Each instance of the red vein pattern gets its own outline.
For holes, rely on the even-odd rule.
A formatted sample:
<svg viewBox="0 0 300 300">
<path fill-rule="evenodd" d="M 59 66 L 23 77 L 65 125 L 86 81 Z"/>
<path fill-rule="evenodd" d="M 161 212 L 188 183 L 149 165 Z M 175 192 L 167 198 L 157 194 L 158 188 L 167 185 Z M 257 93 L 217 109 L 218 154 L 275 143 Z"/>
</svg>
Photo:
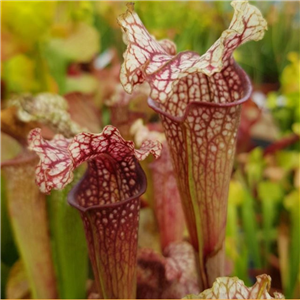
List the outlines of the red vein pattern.
<svg viewBox="0 0 300 300">
<path fill-rule="evenodd" d="M 131 93 L 134 86 L 147 81 L 151 89 L 148 105 L 160 114 L 171 153 L 191 240 L 195 250 L 199 253 L 199 268 L 200 284 L 203 289 L 211 286 L 216 277 L 223 275 L 224 254 L 223 247 L 225 234 L 228 190 L 234 155 L 237 131 L 240 117 L 240 105 L 249 98 L 251 91 L 251 85 L 249 79 L 242 69 L 236 64 L 232 56 L 233 51 L 240 45 L 251 40 L 261 40 L 266 29 L 266 22 L 257 8 L 251 5 L 246 1 L 233 1 L 232 5 L 235 10 L 233 18 L 229 27 L 204 55 L 200 56 L 190 51 L 175 54 L 175 47 L 165 42 L 159 43 L 150 35 L 133 9 L 133 5 L 129 3 L 127 12 L 119 17 L 118 21 L 124 33 L 128 48 L 124 54 L 124 62 L 121 69 L 120 79 L 126 92 Z"/>
<path fill-rule="evenodd" d="M 265 274 L 263 274 L 256 277 L 257 281 L 252 287 L 245 286 L 244 282 L 236 277 L 221 277 L 216 280 L 211 288 L 204 291 L 198 295 L 189 295 L 184 299 L 284 299 L 284 295 L 278 292 L 274 292 L 274 298 L 270 296 L 269 292 L 271 285 L 271 277 Z"/>
<path fill-rule="evenodd" d="M 197 278 L 195 266 L 195 260 L 192 246 L 184 241 L 180 243 L 172 243 L 164 250 L 164 256 L 155 252 L 151 249 L 140 249 L 138 253 L 137 286 L 137 299 L 177 299 L 183 297 L 192 291 L 198 291 Z"/>
<path fill-rule="evenodd" d="M 40 157 L 40 161 L 36 169 L 36 181 L 43 192 L 48 193 L 53 189 L 61 189 L 72 180 L 74 169 L 84 162 L 88 161 L 88 169 L 79 183 L 73 188 L 68 197 L 69 204 L 79 210 L 84 224 L 90 257 L 98 290 L 102 298 L 134 298 L 136 291 L 136 271 L 137 239 L 140 205 L 139 198 L 146 190 L 146 180 L 145 175 L 138 162 L 146 158 L 150 152 L 156 157 L 160 156 L 161 144 L 155 141 L 145 141 L 139 150 L 135 150 L 133 142 L 124 140 L 117 129 L 112 126 L 106 126 L 101 134 L 81 133 L 69 140 L 60 135 L 56 135 L 52 141 L 47 141 L 42 138 L 40 129 L 34 129 L 29 135 L 29 149 L 34 150 Z"/>
</svg>

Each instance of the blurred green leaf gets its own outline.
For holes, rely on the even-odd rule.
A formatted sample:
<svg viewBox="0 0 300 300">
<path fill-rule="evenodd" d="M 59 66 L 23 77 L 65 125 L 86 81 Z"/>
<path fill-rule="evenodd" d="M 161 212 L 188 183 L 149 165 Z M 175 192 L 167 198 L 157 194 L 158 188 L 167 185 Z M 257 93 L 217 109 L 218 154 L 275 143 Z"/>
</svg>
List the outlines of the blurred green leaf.
<svg viewBox="0 0 300 300">
<path fill-rule="evenodd" d="M 1 299 L 5 299 L 6 297 L 5 293 L 5 289 L 7 282 L 8 277 L 10 268 L 5 264 L 1 261 Z"/>
<path fill-rule="evenodd" d="M 250 283 L 248 273 L 248 253 L 243 236 L 240 233 L 241 230 L 238 215 L 238 208 L 243 202 L 245 197 L 242 184 L 236 180 L 231 180 L 230 185 L 229 194 L 229 198 L 227 214 L 226 237 L 225 242 L 226 250 L 226 254 L 233 264 L 233 270 L 232 274 L 237 276 L 248 284 Z"/>
<path fill-rule="evenodd" d="M 3 262 L 7 267 L 12 266 L 14 262 L 18 259 L 18 254 L 13 235 L 11 226 L 7 209 L 7 201 L 5 189 L 5 181 L 3 175 L 1 175 L 1 262 Z"/>
<path fill-rule="evenodd" d="M 281 88 L 279 92 L 273 92 L 268 94 L 267 101 L 267 106 L 271 111 L 275 120 L 280 128 L 283 134 L 289 133 L 293 130 L 295 132 L 293 128 L 295 128 L 293 124 L 300 122 L 300 105 L 299 107 L 300 89 L 299 82 L 300 78 L 299 71 L 300 67 L 300 63 L 299 54 L 296 52 L 290 52 L 287 56 L 290 63 L 286 65 L 280 77 Z"/>
<path fill-rule="evenodd" d="M 295 52 L 291 52 L 289 53 L 288 53 L 287 57 L 290 63 L 284 68 L 280 77 L 281 86 L 283 94 L 299 93 L 300 88 L 299 85 L 299 76 L 300 64 L 299 53 Z"/>
<path fill-rule="evenodd" d="M 277 103 L 278 93 L 276 92 L 270 92 L 267 97 L 267 101 L 266 103 L 268 108 L 270 109 L 274 109 L 278 106 Z"/>
<path fill-rule="evenodd" d="M 50 26 L 53 20 L 56 5 L 56 1 L 24 1 L 20 2 L 16 1 L 6 1 L 1 4 L 2 12 L 2 26 L 7 29 L 12 33 L 20 40 L 25 43 L 34 43 L 44 35 L 50 28 Z"/>
<path fill-rule="evenodd" d="M 294 298 L 295 289 L 297 285 L 297 281 L 300 275 L 300 254 L 299 250 L 300 240 L 300 221 L 299 223 L 300 215 L 300 196 L 299 189 L 294 190 L 285 197 L 284 201 L 284 205 L 286 209 L 290 212 L 291 219 L 290 232 L 290 245 L 289 258 L 289 282 L 287 282 L 287 286 L 286 291 L 287 297 Z M 296 295 L 300 295 L 299 291 Z"/>
<path fill-rule="evenodd" d="M 87 74 L 82 74 L 78 76 L 71 76 L 67 77 L 66 82 L 66 88 L 65 92 L 67 93 L 74 92 L 80 92 L 85 94 L 89 94 L 94 93 L 97 89 L 99 84 L 96 78 L 90 74 L 86 73 Z"/>
<path fill-rule="evenodd" d="M 298 123 L 294 123 L 292 126 L 292 129 L 294 133 L 300 136 L 300 122 L 296 122 Z"/>
<path fill-rule="evenodd" d="M 68 61 L 79 62 L 83 63 L 88 62 L 100 51 L 100 39 L 99 32 L 93 27 L 83 22 L 79 22 L 74 24 L 72 30 L 69 35 L 64 38 L 55 38 L 51 39 L 49 43 L 49 47 L 52 48 L 52 52 L 57 52 L 62 56 Z"/>
<path fill-rule="evenodd" d="M 257 189 L 258 193 L 258 197 L 262 200 L 266 200 L 272 203 L 276 203 L 277 202 L 283 198 L 284 192 L 282 188 L 278 183 L 270 181 L 262 181 L 258 183 Z"/>
<path fill-rule="evenodd" d="M 92 1 L 73 1 L 74 8 L 72 11 L 72 16 L 75 21 L 83 21 L 88 24 L 93 24 L 94 18 L 94 7 Z"/>
<path fill-rule="evenodd" d="M 299 190 L 294 190 L 286 196 L 283 203 L 284 203 L 284 207 L 288 210 L 295 213 L 296 215 L 299 214 L 300 210 L 299 203 L 300 205 L 300 197 Z"/>
<path fill-rule="evenodd" d="M 65 299 L 86 299 L 86 287 L 88 272 L 88 259 L 87 246 L 82 221 L 79 212 L 67 204 L 67 195 L 77 180 L 73 180 L 75 181 L 62 191 L 52 191 L 51 195 L 47 197 L 50 225 L 50 230 L 52 237 L 52 248 L 54 259 L 59 293 L 59 297 Z M 78 172 L 77 171 L 75 176 L 78 180 Z"/>
<path fill-rule="evenodd" d="M 27 299 L 31 298 L 30 294 L 30 290 L 29 283 L 25 269 L 23 264 L 21 260 L 18 260 L 13 266 L 10 270 L 7 281 L 6 290 L 6 297 L 9 299 Z"/>
<path fill-rule="evenodd" d="M 231 179 L 229 189 L 229 194 L 228 199 L 229 205 L 235 205 L 239 206 L 244 200 L 245 196 L 243 187 L 241 183 L 239 181 Z"/>
<path fill-rule="evenodd" d="M 256 219 L 256 214 L 254 206 L 254 200 L 249 192 L 245 187 L 245 199 L 241 206 L 242 220 L 242 225 L 245 232 L 245 238 L 247 246 L 250 256 L 253 261 L 254 268 L 260 269 L 262 266 L 261 256 L 260 249 L 259 230 Z"/>
<path fill-rule="evenodd" d="M 239 254 L 236 260 L 235 267 L 234 265 L 234 270 L 233 274 L 237 276 L 239 278 L 244 281 L 246 285 L 250 285 L 251 284 L 251 280 L 249 277 L 249 269 L 248 271 L 249 265 L 249 250 L 246 245 L 244 239 L 240 241 Z"/>
<path fill-rule="evenodd" d="M 277 151 L 275 155 L 276 163 L 285 170 L 288 171 L 295 169 L 300 166 L 299 165 L 300 157 L 300 153 L 299 153 L 295 151 L 289 151 L 284 150 L 280 151 Z"/>
<path fill-rule="evenodd" d="M 284 197 L 284 192 L 281 186 L 277 183 L 269 181 L 260 181 L 257 186 L 258 196 L 261 200 L 262 204 L 262 217 L 263 215 L 262 221 L 263 229 L 264 255 L 265 257 L 264 264 L 268 266 L 269 256 L 271 252 L 271 248 L 272 242 L 275 242 L 274 234 L 273 236 L 272 234 L 273 229 L 274 231 L 275 221 L 277 217 L 278 208 L 277 210 L 278 202 Z"/>
<path fill-rule="evenodd" d="M 35 79 L 35 66 L 34 61 L 25 55 L 21 54 L 16 56 L 3 63 L 3 71 L 2 75 L 7 85 L 7 89 L 11 92 L 16 93 L 21 93 L 25 91 L 28 92 L 36 92 L 38 89 L 38 84 Z"/>
<path fill-rule="evenodd" d="M 59 52 L 51 47 L 51 44 L 46 44 L 48 45 L 44 45 L 43 52 L 43 54 L 49 68 L 49 71 L 55 80 L 58 86 L 59 93 L 62 95 L 66 93 L 66 76 L 68 64 L 69 63 L 63 55 L 63 54 Z"/>
<path fill-rule="evenodd" d="M 288 62 L 288 53 L 292 51 L 295 52 L 299 52 L 299 36 L 300 32 L 298 12 L 299 8 L 298 3 L 290 1 L 279 1 L 275 2 L 267 1 L 254 1 L 253 3 L 261 10 L 268 23 L 268 30 L 262 40 L 255 43 L 247 43 L 239 48 L 239 62 L 244 70 L 248 73 L 255 83 L 261 84 L 262 86 L 266 83 L 278 83 L 278 79 L 282 71 Z M 256 55 L 252 53 L 260 53 Z"/>
<path fill-rule="evenodd" d="M 245 170 L 247 175 L 248 183 L 251 189 L 253 189 L 257 183 L 261 180 L 263 174 L 263 170 L 265 165 L 265 163 L 263 159 L 263 151 L 261 148 L 257 147 L 249 153 L 248 158 L 247 165 L 246 163 Z"/>
</svg>

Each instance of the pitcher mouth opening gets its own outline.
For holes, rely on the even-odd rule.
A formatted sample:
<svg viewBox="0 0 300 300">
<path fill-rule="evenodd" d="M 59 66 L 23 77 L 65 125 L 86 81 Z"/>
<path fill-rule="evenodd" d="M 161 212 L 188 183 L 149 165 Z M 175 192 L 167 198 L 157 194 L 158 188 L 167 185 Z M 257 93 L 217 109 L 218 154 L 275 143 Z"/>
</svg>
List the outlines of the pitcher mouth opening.
<svg viewBox="0 0 300 300">
<path fill-rule="evenodd" d="M 252 92 L 252 87 L 251 82 L 248 76 L 242 68 L 235 62 L 236 69 L 243 82 L 243 86 L 244 90 L 243 93 L 243 97 L 235 101 L 231 102 L 220 103 L 201 101 L 192 101 L 187 104 L 184 113 L 180 116 L 175 116 L 171 114 L 168 110 L 164 110 L 161 106 L 158 101 L 156 101 L 149 97 L 147 101 L 150 108 L 159 114 L 164 116 L 176 122 L 180 123 L 184 122 L 188 115 L 191 110 L 195 107 L 202 107 L 204 106 L 216 108 L 223 108 L 232 107 L 240 105 L 249 100 Z"/>
<path fill-rule="evenodd" d="M 79 211 L 83 213 L 85 213 L 89 211 L 94 209 L 105 208 L 113 208 L 127 203 L 134 199 L 141 197 L 145 192 L 147 187 L 147 183 L 146 176 L 142 168 L 138 162 L 136 160 L 136 171 L 137 177 L 136 177 L 140 184 L 139 187 L 139 191 L 134 195 L 130 197 L 122 199 L 120 201 L 112 203 L 105 204 L 101 204 L 93 205 L 88 207 L 84 207 L 77 202 L 76 195 L 80 188 L 81 184 L 84 180 L 87 175 L 87 170 L 86 172 L 82 178 L 72 189 L 69 193 L 67 199 L 68 204 L 75 208 Z"/>
</svg>

